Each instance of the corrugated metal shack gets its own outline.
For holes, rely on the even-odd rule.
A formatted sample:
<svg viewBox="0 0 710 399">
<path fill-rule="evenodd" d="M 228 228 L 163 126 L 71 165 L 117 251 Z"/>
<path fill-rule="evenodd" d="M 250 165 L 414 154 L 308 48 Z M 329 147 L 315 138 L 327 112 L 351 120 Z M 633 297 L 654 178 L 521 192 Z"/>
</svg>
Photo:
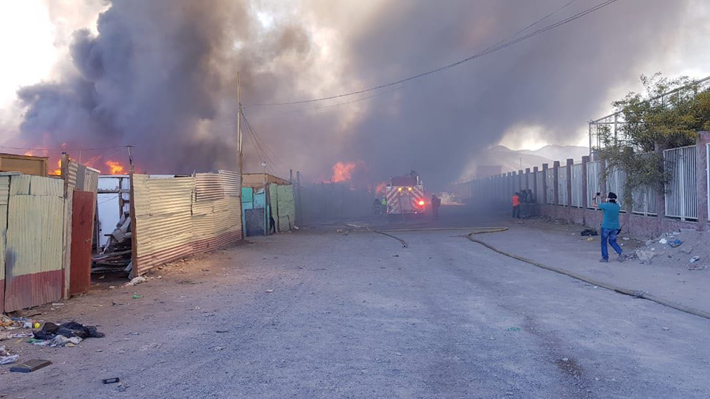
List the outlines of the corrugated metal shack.
<svg viewBox="0 0 710 399">
<path fill-rule="evenodd" d="M 16 172 L 28 175 L 44 176 L 48 176 L 48 157 L 42 157 L 23 155 L 0 153 L 0 172 Z"/>
<path fill-rule="evenodd" d="M 243 222 L 245 227 L 245 235 L 250 236 L 263 235 L 271 232 L 271 218 L 273 218 L 273 232 L 280 232 L 292 231 L 296 224 L 296 209 L 294 189 L 289 181 L 269 174 L 259 173 L 261 174 L 245 174 L 242 190 L 242 204 L 244 216 Z"/>
<path fill-rule="evenodd" d="M 91 241 L 76 239 L 73 235 L 92 230 L 94 208 L 98 171 L 76 164 L 64 156 L 62 164 L 63 179 L 23 174 L 16 172 L 0 173 L 0 309 L 7 312 L 67 298 L 74 287 L 80 290 L 88 288 Z M 74 197 L 82 195 L 84 200 L 74 202 Z M 80 287 L 77 282 L 72 288 L 72 281 L 82 282 Z M 72 247 L 77 253 L 72 257 Z"/>
<path fill-rule="evenodd" d="M 132 230 L 133 248 L 133 274 L 142 274 L 154 267 L 192 254 L 213 250 L 234 244 L 242 239 L 241 182 L 239 173 L 221 171 L 217 173 L 199 173 L 189 177 L 154 176 L 135 174 L 132 177 L 131 201 L 134 219 Z"/>
</svg>

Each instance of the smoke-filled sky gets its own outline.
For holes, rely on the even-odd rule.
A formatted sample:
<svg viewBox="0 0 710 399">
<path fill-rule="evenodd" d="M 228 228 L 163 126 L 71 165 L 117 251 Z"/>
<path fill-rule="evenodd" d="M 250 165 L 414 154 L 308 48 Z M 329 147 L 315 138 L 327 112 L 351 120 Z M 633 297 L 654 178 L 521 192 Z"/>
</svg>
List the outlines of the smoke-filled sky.
<svg viewBox="0 0 710 399">
<path fill-rule="evenodd" d="M 638 76 L 660 71 L 669 76 L 684 74 L 699 78 L 710 74 L 710 56 L 705 47 L 710 28 L 710 6 L 703 0 L 623 0 L 546 33 L 462 65 L 403 84 L 348 97 L 295 105 L 262 105 L 331 96 L 385 84 L 457 61 L 506 39 L 514 39 L 599 4 L 603 0 L 490 0 L 462 1 L 356 0 L 350 1 L 310 0 L 276 1 L 119 0 L 109 1 L 30 0 L 0 6 L 0 30 L 4 73 L 0 74 L 0 146 L 66 148 L 74 158 L 81 147 L 83 159 L 124 156 L 107 147 L 133 145 L 138 170 L 153 173 L 185 173 L 236 167 L 236 71 L 240 71 L 244 112 L 260 141 L 258 148 L 244 125 L 245 171 L 261 171 L 264 159 L 268 170 L 287 178 L 289 169 L 301 170 L 306 181 L 329 180 L 336 162 L 351 163 L 358 182 L 374 183 L 415 169 L 434 187 L 468 177 L 479 153 L 499 143 L 517 148 L 586 143 L 586 121 L 611 112 L 610 102 L 639 87 Z M 520 33 L 533 22 L 557 10 L 552 16 Z"/>
</svg>

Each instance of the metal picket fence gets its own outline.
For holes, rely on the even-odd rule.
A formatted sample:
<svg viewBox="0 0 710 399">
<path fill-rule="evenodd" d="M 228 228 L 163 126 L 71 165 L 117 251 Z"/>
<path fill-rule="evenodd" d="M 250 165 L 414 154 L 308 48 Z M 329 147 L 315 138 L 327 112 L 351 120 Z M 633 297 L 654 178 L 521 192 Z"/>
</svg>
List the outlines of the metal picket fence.
<svg viewBox="0 0 710 399">
<path fill-rule="evenodd" d="M 628 204 L 624 204 L 624 198 L 626 178 L 626 174 L 621 170 L 617 169 L 607 175 L 607 189 L 605 190 L 607 193 L 612 192 L 618 195 L 617 201 L 620 206 L 622 212 L 627 211 Z"/>
<path fill-rule="evenodd" d="M 633 213 L 642 215 L 653 216 L 657 215 L 656 208 L 657 201 L 656 198 L 656 191 L 649 187 L 640 188 L 634 189 L 632 193 L 633 205 L 632 209 Z"/>
<path fill-rule="evenodd" d="M 567 195 L 567 167 L 561 166 L 558 173 L 558 194 L 559 198 L 558 205 L 569 205 Z"/>
<path fill-rule="evenodd" d="M 665 210 L 666 216 L 679 218 L 682 220 L 698 218 L 696 170 L 696 146 L 687 146 L 663 151 L 663 155 L 665 167 L 669 169 L 671 174 L 671 181 L 666 185 L 665 202 Z"/>
<path fill-rule="evenodd" d="M 589 197 L 588 200 L 588 208 L 593 208 L 593 203 L 590 199 L 598 192 L 603 191 L 601 187 L 601 165 L 599 161 L 595 161 L 587 163 L 587 192 Z"/>
<path fill-rule="evenodd" d="M 535 173 L 536 189 L 534 192 L 534 195 L 536 202 L 541 202 L 543 197 L 541 193 L 543 192 L 543 181 L 544 171 L 540 170 L 539 170 Z"/>
<path fill-rule="evenodd" d="M 549 169 L 546 171 L 547 191 L 546 189 L 547 200 L 547 204 L 553 204 L 554 190 L 554 169 Z"/>
<path fill-rule="evenodd" d="M 571 193 L 572 197 L 571 198 L 570 205 L 574 207 L 581 208 L 582 206 L 582 202 L 583 182 L 582 178 L 583 172 L 583 164 L 576 164 L 571 166 Z"/>
</svg>

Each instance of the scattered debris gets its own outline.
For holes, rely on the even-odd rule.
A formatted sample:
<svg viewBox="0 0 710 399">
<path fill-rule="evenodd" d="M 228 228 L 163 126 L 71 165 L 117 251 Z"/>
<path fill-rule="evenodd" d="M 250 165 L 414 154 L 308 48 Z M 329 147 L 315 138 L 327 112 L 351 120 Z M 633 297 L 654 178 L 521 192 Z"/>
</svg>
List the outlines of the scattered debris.
<svg viewBox="0 0 710 399">
<path fill-rule="evenodd" d="M 507 331 L 520 331 L 520 328 L 518 327 L 510 327 L 505 330 Z"/>
<path fill-rule="evenodd" d="M 655 256 L 655 252 L 640 249 L 635 252 L 635 253 L 638 259 L 640 260 L 641 264 L 651 264 L 651 259 Z"/>
<path fill-rule="evenodd" d="M 590 241 L 588 242 L 594 241 L 594 237 L 591 237 L 591 236 L 587 238 L 586 241 Z"/>
<path fill-rule="evenodd" d="M 121 380 L 120 379 L 119 377 L 113 377 L 115 378 L 102 379 L 102 383 L 105 384 L 110 384 L 117 383 Z"/>
<path fill-rule="evenodd" d="M 622 237 L 622 240 L 627 241 L 631 240 L 630 239 L 629 237 Z"/>
<path fill-rule="evenodd" d="M 90 338 L 101 338 L 106 335 L 97 331 L 96 327 L 90 326 L 85 326 L 74 321 L 58 325 L 50 322 L 44 323 L 41 329 L 33 333 L 33 338 L 28 341 L 34 345 L 38 346 L 61 347 L 78 345 L 83 339 Z"/>
<path fill-rule="evenodd" d="M 129 272 L 132 267 L 131 259 L 132 255 L 131 228 L 131 218 L 128 213 L 124 213 L 116 226 L 116 228 L 112 233 L 108 235 L 108 241 L 101 253 L 92 259 L 92 273 L 118 272 Z"/>
<path fill-rule="evenodd" d="M 4 345 L 0 345 L 0 365 L 4 365 L 9 364 L 16 362 L 19 358 L 19 355 L 14 355 L 7 351 Z"/>
<path fill-rule="evenodd" d="M 19 361 L 19 355 L 11 355 L 7 356 L 0 356 L 0 365 L 5 365 L 15 363 L 18 359 Z"/>
<path fill-rule="evenodd" d="M 275 291 L 272 289 L 268 289 L 264 292 L 268 293 L 272 293 Z"/>
<path fill-rule="evenodd" d="M 668 244 L 671 248 L 675 248 L 680 246 L 681 244 L 682 246 L 683 241 L 680 241 L 682 240 L 676 238 L 676 239 L 670 241 Z"/>
<path fill-rule="evenodd" d="M 36 359 L 32 359 L 25 362 L 16 366 L 14 366 L 9 370 L 12 372 L 29 373 L 43 368 L 52 364 L 51 361 L 47 360 Z"/>
<path fill-rule="evenodd" d="M 139 294 L 135 293 L 132 295 L 132 299 L 139 299 L 143 297 L 142 295 L 137 295 Z"/>
<path fill-rule="evenodd" d="M 690 259 L 689 263 L 691 264 L 695 263 L 700 260 L 700 257 L 698 256 L 694 256 Z"/>
<path fill-rule="evenodd" d="M 147 282 L 147 278 L 143 277 L 144 276 L 140 276 L 134 278 L 129 282 L 124 285 L 127 286 L 134 286 Z"/>
<path fill-rule="evenodd" d="M 667 244 L 668 243 L 667 239 L 663 238 L 658 241 L 658 242 L 663 245 Z"/>
</svg>

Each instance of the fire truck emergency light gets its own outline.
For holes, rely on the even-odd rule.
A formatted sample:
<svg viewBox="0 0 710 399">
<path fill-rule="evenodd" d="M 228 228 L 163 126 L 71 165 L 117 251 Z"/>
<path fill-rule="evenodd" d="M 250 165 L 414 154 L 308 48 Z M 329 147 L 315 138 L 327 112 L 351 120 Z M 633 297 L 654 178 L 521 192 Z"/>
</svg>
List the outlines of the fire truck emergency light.
<svg viewBox="0 0 710 399">
<path fill-rule="evenodd" d="M 425 201 L 421 200 L 418 202 L 419 206 L 423 206 L 425 205 Z"/>
</svg>

